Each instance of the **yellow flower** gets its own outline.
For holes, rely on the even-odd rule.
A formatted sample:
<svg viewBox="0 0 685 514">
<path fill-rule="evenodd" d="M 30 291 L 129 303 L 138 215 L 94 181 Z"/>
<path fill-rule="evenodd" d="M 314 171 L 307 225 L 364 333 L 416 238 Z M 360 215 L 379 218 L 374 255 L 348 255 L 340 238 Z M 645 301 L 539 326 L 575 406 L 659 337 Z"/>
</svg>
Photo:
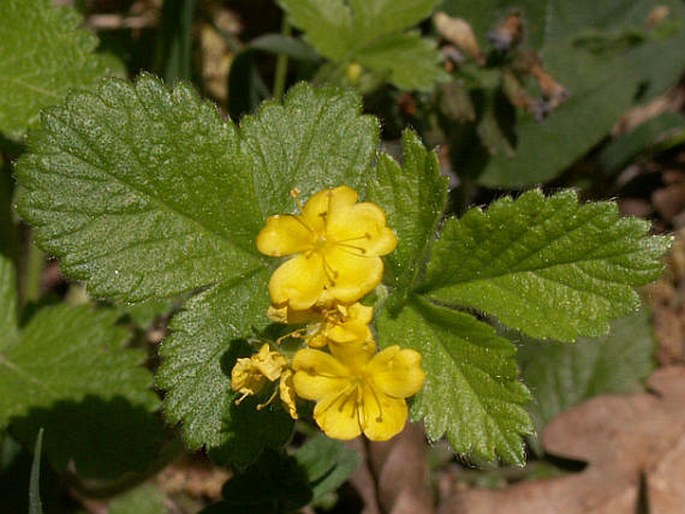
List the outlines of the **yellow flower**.
<svg viewBox="0 0 685 514">
<path fill-rule="evenodd" d="M 278 390 L 282 402 L 293 419 L 297 419 L 294 390 L 292 384 L 293 371 L 288 368 L 287 358 L 278 352 L 270 350 L 270 346 L 267 342 L 261 348 L 259 352 L 251 357 L 238 359 L 232 371 L 231 385 L 234 390 L 243 394 L 236 402 L 238 404 L 248 396 L 259 394 L 263 389 L 267 382 L 274 382 L 280 379 Z M 275 396 L 275 392 L 265 403 L 258 405 L 258 410 L 269 404 Z"/>
<path fill-rule="evenodd" d="M 285 307 L 270 306 L 267 315 L 271 320 L 281 323 L 294 324 L 309 323 L 306 330 L 296 331 L 300 338 L 303 333 L 308 346 L 318 348 L 331 344 L 363 343 L 372 339 L 372 335 L 369 325 L 373 316 L 373 308 L 357 303 L 350 305 L 336 303 L 328 307 L 315 307 L 302 311 L 298 311 Z"/>
<path fill-rule="evenodd" d="M 278 306 L 286 305 L 296 310 L 306 310 L 316 304 L 330 304 L 334 302 L 353 303 L 369 292 L 380 283 L 383 272 L 383 264 L 380 256 L 390 253 L 396 246 L 397 240 L 392 230 L 387 226 L 384 213 L 377 205 L 367 202 L 357 203 L 358 194 L 347 185 L 332 189 L 325 189 L 312 196 L 303 207 L 301 214 L 272 216 L 268 218 L 266 226 L 257 237 L 256 244 L 260 252 L 275 257 L 294 255 L 273 273 L 269 285 L 269 290 L 272 302 Z"/>
<path fill-rule="evenodd" d="M 258 353 L 249 358 L 242 358 L 238 359 L 232 371 L 232 388 L 237 391 L 243 394 L 242 400 L 245 396 L 258 394 L 263 388 L 267 380 L 272 382 L 278 379 L 288 363 L 286 358 L 278 352 L 271 351 L 268 343 L 262 346 Z"/>
<path fill-rule="evenodd" d="M 299 397 L 317 401 L 314 411 L 314 417 L 317 423 L 329 437 L 345 440 L 353 439 L 363 432 L 370 440 L 381 441 L 389 439 L 401 431 L 406 421 L 408 411 L 405 399 L 417 393 L 423 385 L 425 376 L 420 367 L 420 354 L 413 350 L 392 346 L 374 355 L 348 346 L 331 346 L 331 354 L 311 349 L 303 349 L 296 353 L 293 362 L 295 391 Z"/>
<path fill-rule="evenodd" d="M 287 368 L 282 375 L 279 384 L 279 395 L 282 402 L 286 408 L 291 418 L 298 419 L 296 407 L 296 395 L 293 384 L 293 371 Z"/>
<path fill-rule="evenodd" d="M 372 321 L 373 313 L 373 308 L 357 303 L 349 306 L 337 304 L 332 308 L 325 310 L 323 319 L 320 323 L 311 325 L 305 341 L 311 347 L 318 348 L 328 345 L 341 344 L 364 343 L 372 340 L 372 334 L 368 324 Z"/>
</svg>

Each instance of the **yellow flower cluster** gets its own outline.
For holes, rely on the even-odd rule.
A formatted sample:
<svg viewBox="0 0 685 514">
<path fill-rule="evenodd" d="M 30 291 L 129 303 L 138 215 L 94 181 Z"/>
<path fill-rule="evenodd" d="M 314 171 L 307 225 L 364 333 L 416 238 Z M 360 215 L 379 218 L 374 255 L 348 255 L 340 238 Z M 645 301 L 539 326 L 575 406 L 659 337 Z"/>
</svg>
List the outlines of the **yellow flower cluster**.
<svg viewBox="0 0 685 514">
<path fill-rule="evenodd" d="M 280 381 L 268 403 L 278 394 L 293 418 L 297 417 L 295 397 L 315 401 L 314 420 L 329 437 L 346 440 L 364 433 L 370 440 L 387 440 L 402 430 L 407 418 L 406 398 L 416 394 L 424 383 L 424 374 L 420 367 L 420 354 L 413 350 L 392 346 L 378 352 L 369 324 L 373 317 L 373 309 L 358 302 L 381 282 L 383 271 L 382 256 L 392 252 L 397 244 L 396 235 L 387 225 L 385 215 L 378 205 L 368 202 L 358 202 L 357 192 L 346 186 L 316 192 L 306 203 L 299 214 L 270 216 L 256 240 L 258 251 L 274 257 L 291 256 L 273 274 L 268 285 L 272 304 L 267 314 L 271 320 L 282 323 L 305 325 L 302 329 L 290 333 L 289 338 L 302 338 L 306 347 L 297 351 L 290 362 L 284 354 L 267 343 L 252 357 L 238 360 L 232 372 L 232 388 L 242 394 L 240 401 L 250 394 L 259 394 L 267 383 Z"/>
</svg>

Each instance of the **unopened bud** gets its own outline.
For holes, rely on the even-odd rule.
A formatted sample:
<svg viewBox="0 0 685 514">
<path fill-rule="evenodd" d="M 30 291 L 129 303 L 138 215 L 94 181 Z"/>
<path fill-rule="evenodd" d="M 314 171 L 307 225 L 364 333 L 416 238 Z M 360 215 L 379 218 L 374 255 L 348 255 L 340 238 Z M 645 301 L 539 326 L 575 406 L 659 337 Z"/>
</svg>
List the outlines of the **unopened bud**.
<svg viewBox="0 0 685 514">
<path fill-rule="evenodd" d="M 438 12 L 433 17 L 434 24 L 438 32 L 447 40 L 455 45 L 461 50 L 475 60 L 478 65 L 484 65 L 485 59 L 480 49 L 474 33 L 469 23 L 463 19 L 451 17 L 442 12 Z"/>
</svg>

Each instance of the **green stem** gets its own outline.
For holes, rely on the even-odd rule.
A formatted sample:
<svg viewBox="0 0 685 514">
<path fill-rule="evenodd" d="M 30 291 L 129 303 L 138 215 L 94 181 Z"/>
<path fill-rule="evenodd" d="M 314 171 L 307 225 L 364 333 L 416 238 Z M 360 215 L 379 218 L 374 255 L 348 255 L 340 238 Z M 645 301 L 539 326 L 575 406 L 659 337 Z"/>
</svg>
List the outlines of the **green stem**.
<svg viewBox="0 0 685 514">
<path fill-rule="evenodd" d="M 279 53 L 277 59 L 275 71 L 275 76 L 273 86 L 273 97 L 278 100 L 282 98 L 284 91 L 287 74 L 288 60 L 288 56 L 283 53 Z M 281 29 L 281 34 L 284 36 L 291 36 L 292 28 L 286 15 L 284 13 Z"/>
<path fill-rule="evenodd" d="M 32 237 L 30 237 L 28 244 L 26 263 L 26 268 L 24 285 L 23 290 L 23 306 L 32 301 L 35 302 L 40 298 L 40 291 L 44 260 L 44 253 L 36 246 Z"/>
</svg>

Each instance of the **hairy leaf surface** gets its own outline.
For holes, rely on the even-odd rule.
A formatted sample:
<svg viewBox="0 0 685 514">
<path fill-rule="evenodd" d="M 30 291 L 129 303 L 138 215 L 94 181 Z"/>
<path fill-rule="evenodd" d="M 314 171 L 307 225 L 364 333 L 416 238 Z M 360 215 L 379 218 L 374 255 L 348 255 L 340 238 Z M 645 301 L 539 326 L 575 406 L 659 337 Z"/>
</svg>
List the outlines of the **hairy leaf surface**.
<svg viewBox="0 0 685 514">
<path fill-rule="evenodd" d="M 104 75 L 111 72 L 108 61 L 93 53 L 98 43 L 95 36 L 79 27 L 82 21 L 76 11 L 70 7 L 53 8 L 49 0 L 3 0 L 0 4 L 0 83 L 0 131 L 12 138 L 20 138 L 28 127 L 37 121 L 40 109 L 44 106 L 61 102 L 69 88 L 89 86 Z"/>
<path fill-rule="evenodd" d="M 171 422 L 182 422 L 185 441 L 193 448 L 205 446 L 221 460 L 244 466 L 257 456 L 265 444 L 279 445 L 290 435 L 291 423 L 279 408 L 253 413 L 255 405 L 247 401 L 237 408 L 230 387 L 230 370 L 252 329 L 266 324 L 268 274 L 278 261 L 259 255 L 253 242 L 269 214 L 297 211 L 297 202 L 289 192 L 298 187 L 304 199 L 319 189 L 347 184 L 363 193 L 378 141 L 378 122 L 361 114 L 360 97 L 329 88 L 314 89 L 304 84 L 292 89 L 282 105 L 266 103 L 257 115 L 244 118 L 241 128 L 221 118 L 215 107 L 203 101 L 186 85 L 180 84 L 170 91 L 154 77 L 143 75 L 133 86 L 118 80 L 104 80 L 94 92 L 73 94 L 64 105 L 45 112 L 42 129 L 30 138 L 30 152 L 18 165 L 20 213 L 35 226 L 36 239 L 44 249 L 62 258 L 62 269 L 71 277 L 85 279 L 93 293 L 128 302 L 156 299 L 202 289 L 172 324 L 173 336 L 162 345 L 159 384 L 167 390 L 165 414 Z"/>
<path fill-rule="evenodd" d="M 276 403 L 265 410 L 257 411 L 258 399 L 251 399 L 235 404 L 240 395 L 231 389 L 231 371 L 237 358 L 249 356 L 252 350 L 245 339 L 268 324 L 265 313 L 269 303 L 266 287 L 267 274 L 263 271 L 235 284 L 219 285 L 191 299 L 185 306 L 185 310 L 174 318 L 171 327 L 172 335 L 163 343 L 160 353 L 164 360 L 157 374 L 158 385 L 166 389 L 165 410 L 168 421 L 183 423 L 186 442 L 192 450 L 205 446 L 211 450 L 216 460 L 244 467 L 258 457 L 265 445 L 277 447 L 288 439 L 292 430 L 292 420 Z"/>
<path fill-rule="evenodd" d="M 60 470 L 73 458 L 78 473 L 88 476 L 114 477 L 132 469 L 141 470 L 157 457 L 162 436 L 161 427 L 152 413 L 160 405 L 157 397 L 151 390 L 152 374 L 140 366 L 145 357 L 143 352 L 123 348 L 129 332 L 113 325 L 118 314 L 107 310 L 94 310 L 87 306 L 75 307 L 59 305 L 41 309 L 21 331 L 18 342 L 0 353 L 0 428 L 10 426 L 23 442 L 33 442 L 40 426 L 45 428 L 45 450 L 52 463 Z"/>
<path fill-rule="evenodd" d="M 324 56 L 337 62 L 346 63 L 356 62 L 379 74 L 391 83 L 406 89 L 431 89 L 436 82 L 444 79 L 446 75 L 439 65 L 440 60 L 433 43 L 420 37 L 418 33 L 404 31 L 429 16 L 437 0 L 421 0 L 409 2 L 401 2 L 385 0 L 354 0 L 348 3 L 341 0 L 280 0 L 280 4 L 290 16 L 294 24 L 305 32 L 305 39 Z"/>
<path fill-rule="evenodd" d="M 16 342 L 17 334 L 17 295 L 15 270 L 10 258 L 0 253 L 0 351 L 2 351 Z"/>
<path fill-rule="evenodd" d="M 382 206 L 386 213 L 389 225 L 397 232 L 399 244 L 395 251 L 385 258 L 386 267 L 385 281 L 392 289 L 394 310 L 400 307 L 417 282 L 426 262 L 431 242 L 435 237 L 438 225 L 446 205 L 447 197 L 447 179 L 440 176 L 437 158 L 434 152 L 426 150 L 416 134 L 407 130 L 403 136 L 404 156 L 401 166 L 386 154 L 381 154 L 378 161 L 377 178 L 370 185 L 369 197 Z"/>
<path fill-rule="evenodd" d="M 487 211 L 472 208 L 460 219 L 449 219 L 432 252 L 426 283 L 420 287 L 423 293 L 442 302 L 475 308 L 498 318 L 505 324 L 535 337 L 569 341 L 581 336 L 597 336 L 607 333 L 609 320 L 635 310 L 640 302 L 634 287 L 646 284 L 657 277 L 663 268 L 659 260 L 670 244 L 667 238 L 647 237 L 649 223 L 635 218 L 619 218 L 616 205 L 607 201 L 579 205 L 575 192 L 565 191 L 546 198 L 539 190 L 525 193 L 515 200 L 504 198 L 491 204 Z"/>
<path fill-rule="evenodd" d="M 377 322 L 379 343 L 385 347 L 395 344 L 416 350 L 422 354 L 421 366 L 426 373 L 426 383 L 415 399 L 411 411 L 412 419 L 424 421 L 428 438 L 435 440 L 445 436 L 454 450 L 458 453 L 492 461 L 499 458 L 505 462 L 523 464 L 525 458 L 521 435 L 532 432 L 532 423 L 523 406 L 529 398 L 528 390 L 518 380 L 518 371 L 514 357 L 515 348 L 512 343 L 496 334 L 493 328 L 478 321 L 470 315 L 433 305 L 421 299 L 416 299 L 394 319 L 384 313 Z"/>
</svg>

